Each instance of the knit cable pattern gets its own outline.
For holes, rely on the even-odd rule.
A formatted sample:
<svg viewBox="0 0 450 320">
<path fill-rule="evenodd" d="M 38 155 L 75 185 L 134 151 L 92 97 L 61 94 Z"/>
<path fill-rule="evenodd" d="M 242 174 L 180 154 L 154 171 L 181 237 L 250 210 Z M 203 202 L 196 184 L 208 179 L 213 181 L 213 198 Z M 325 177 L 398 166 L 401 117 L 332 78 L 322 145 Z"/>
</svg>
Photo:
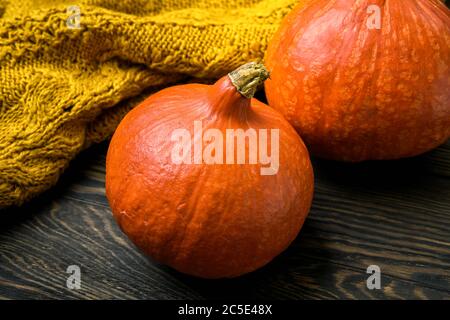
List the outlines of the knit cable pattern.
<svg viewBox="0 0 450 320">
<path fill-rule="evenodd" d="M 125 113 L 144 98 L 144 94 L 168 85 L 192 79 L 215 79 L 248 61 L 262 59 L 268 42 L 282 19 L 298 1 L 290 0 L 77 0 L 76 4 L 80 10 L 79 28 L 70 28 L 67 23 L 71 13 L 67 10 L 75 1 L 57 0 L 0 0 L 0 207 L 19 205 L 54 185 L 71 160 L 83 149 L 110 136 Z"/>
</svg>

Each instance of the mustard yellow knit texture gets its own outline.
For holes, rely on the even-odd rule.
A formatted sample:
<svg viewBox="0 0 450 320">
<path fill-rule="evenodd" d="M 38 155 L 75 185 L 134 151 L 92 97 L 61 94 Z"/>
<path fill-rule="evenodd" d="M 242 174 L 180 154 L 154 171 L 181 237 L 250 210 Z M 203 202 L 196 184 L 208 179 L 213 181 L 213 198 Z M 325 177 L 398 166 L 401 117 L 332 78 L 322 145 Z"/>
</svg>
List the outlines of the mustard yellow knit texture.
<svg viewBox="0 0 450 320">
<path fill-rule="evenodd" d="M 190 78 L 215 79 L 246 62 L 262 58 L 268 42 L 282 19 L 298 1 L 293 0 L 78 0 L 0 0 L 0 207 L 20 204 L 54 185 L 62 172 L 77 153 L 91 144 L 102 141 L 111 135 L 123 115 L 141 99 L 143 94 L 177 82 L 186 81 Z M 67 8 L 72 5 L 78 6 L 81 14 L 80 29 L 69 28 L 67 22 L 71 12 Z"/>
</svg>

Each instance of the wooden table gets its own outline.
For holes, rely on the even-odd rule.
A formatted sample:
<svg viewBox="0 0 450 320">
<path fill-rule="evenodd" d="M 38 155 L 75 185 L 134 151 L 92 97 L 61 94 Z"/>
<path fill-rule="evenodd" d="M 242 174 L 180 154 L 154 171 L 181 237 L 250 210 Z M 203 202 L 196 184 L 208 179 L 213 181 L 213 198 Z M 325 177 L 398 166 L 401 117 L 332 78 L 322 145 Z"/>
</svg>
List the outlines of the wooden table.
<svg viewBox="0 0 450 320">
<path fill-rule="evenodd" d="M 143 256 L 121 232 L 112 217 L 104 192 L 105 158 L 107 143 L 96 146 L 84 152 L 76 159 L 55 188 L 21 208 L 1 211 L 0 236 L 0 298 L 7 299 L 69 298 L 82 299 L 206 299 L 214 298 L 325 299 L 417 299 L 450 299 L 450 142 L 438 149 L 419 157 L 397 161 L 364 163 L 353 165 L 313 159 L 316 178 L 315 196 L 310 215 L 300 235 L 288 250 L 263 269 L 246 276 L 232 280 L 207 281 L 185 276 L 158 264 Z M 366 285 L 368 265 L 378 265 L 381 269 L 381 290 L 369 290 Z M 66 282 L 70 274 L 66 273 L 69 265 L 78 265 L 81 269 L 81 289 L 67 289 Z"/>
</svg>

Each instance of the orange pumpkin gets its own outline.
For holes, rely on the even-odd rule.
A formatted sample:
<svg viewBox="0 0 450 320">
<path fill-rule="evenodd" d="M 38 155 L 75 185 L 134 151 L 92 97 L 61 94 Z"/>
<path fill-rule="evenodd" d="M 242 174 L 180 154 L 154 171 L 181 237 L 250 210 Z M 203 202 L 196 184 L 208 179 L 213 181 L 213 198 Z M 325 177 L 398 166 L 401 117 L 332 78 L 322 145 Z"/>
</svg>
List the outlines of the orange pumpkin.
<svg viewBox="0 0 450 320">
<path fill-rule="evenodd" d="M 235 277 L 254 270 L 266 264 L 286 248 L 296 237 L 309 211 L 313 192 L 313 173 L 307 150 L 293 127 L 277 111 L 252 98 L 256 89 L 268 76 L 267 70 L 260 64 L 250 63 L 222 78 L 213 85 L 190 84 L 172 87 L 153 95 L 126 115 L 114 134 L 108 150 L 106 166 L 106 193 L 115 218 L 122 229 L 137 246 L 156 260 L 187 274 L 207 278 Z M 238 132 L 249 135 L 239 142 Z M 268 160 L 278 158 L 278 166 Z"/>
<path fill-rule="evenodd" d="M 300 5 L 287 16 L 269 46 L 266 58 L 266 63 L 273 76 L 265 84 L 269 104 L 281 112 L 302 136 L 311 153 L 326 158 L 348 161 L 359 161 L 371 159 L 393 159 L 418 155 L 440 145 L 450 137 L 450 12 L 440 0 L 316 0 Z"/>
</svg>

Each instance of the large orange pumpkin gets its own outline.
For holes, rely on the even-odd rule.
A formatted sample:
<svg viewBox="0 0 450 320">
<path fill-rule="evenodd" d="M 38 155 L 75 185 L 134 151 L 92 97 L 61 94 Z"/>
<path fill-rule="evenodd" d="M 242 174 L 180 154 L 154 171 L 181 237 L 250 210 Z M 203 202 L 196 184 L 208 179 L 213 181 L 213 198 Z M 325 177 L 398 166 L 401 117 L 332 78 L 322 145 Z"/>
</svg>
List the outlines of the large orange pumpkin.
<svg viewBox="0 0 450 320">
<path fill-rule="evenodd" d="M 272 78 L 265 83 L 269 104 L 281 112 L 298 131 L 313 154 L 327 158 L 348 161 L 359 161 L 371 159 L 393 159 L 418 155 L 445 142 L 450 137 L 450 10 L 438 0 L 319 0 L 300 5 L 289 14 L 269 45 L 266 62 Z"/>
<path fill-rule="evenodd" d="M 260 64 L 251 63 L 224 77 L 212 86 L 193 84 L 171 87 L 153 95 L 126 115 L 114 134 L 107 154 L 106 171 L 106 193 L 115 218 L 122 229 L 138 247 L 156 260 L 185 273 L 206 278 L 234 277 L 254 270 L 266 264 L 287 247 L 297 235 L 309 211 L 313 192 L 313 174 L 308 152 L 293 127 L 277 111 L 252 98 L 257 86 L 268 76 L 267 70 Z M 237 131 L 248 133 L 247 140 L 229 139 L 228 133 Z M 278 166 L 266 160 L 278 158 Z M 255 145 L 259 148 L 255 154 Z"/>
</svg>

